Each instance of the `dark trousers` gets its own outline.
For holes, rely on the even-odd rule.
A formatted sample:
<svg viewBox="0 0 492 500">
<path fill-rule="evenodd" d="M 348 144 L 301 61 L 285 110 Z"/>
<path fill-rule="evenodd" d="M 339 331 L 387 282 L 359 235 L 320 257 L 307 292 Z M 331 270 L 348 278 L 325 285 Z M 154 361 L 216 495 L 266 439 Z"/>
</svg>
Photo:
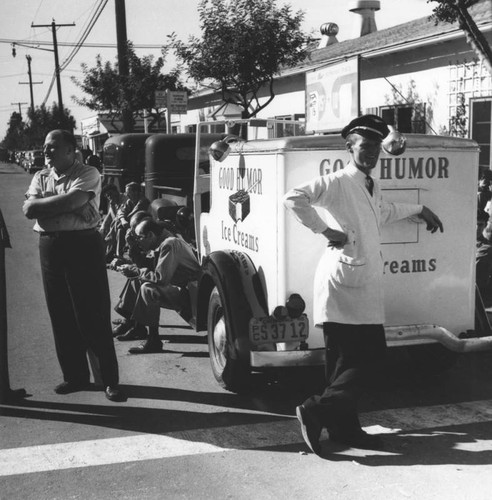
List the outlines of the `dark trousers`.
<svg viewBox="0 0 492 500">
<path fill-rule="evenodd" d="M 386 343 L 383 325 L 353 325 L 327 322 L 323 326 L 326 350 L 326 362 L 325 366 L 327 379 L 329 383 L 321 396 L 317 395 L 310 397 L 303 404 L 312 410 L 322 424 L 330 431 L 346 434 L 360 433 L 361 428 L 357 413 L 357 403 L 362 392 L 367 385 L 375 382 L 382 372 L 385 365 Z"/>
<path fill-rule="evenodd" d="M 86 351 L 90 347 L 98 360 L 104 385 L 115 386 L 118 382 L 118 367 L 112 335 L 109 286 L 105 264 L 104 247 L 101 235 L 96 231 L 69 231 L 40 236 L 39 245 L 42 276 L 47 304 L 54 335 L 56 352 L 65 381 L 87 383 L 90 377 Z"/>
</svg>

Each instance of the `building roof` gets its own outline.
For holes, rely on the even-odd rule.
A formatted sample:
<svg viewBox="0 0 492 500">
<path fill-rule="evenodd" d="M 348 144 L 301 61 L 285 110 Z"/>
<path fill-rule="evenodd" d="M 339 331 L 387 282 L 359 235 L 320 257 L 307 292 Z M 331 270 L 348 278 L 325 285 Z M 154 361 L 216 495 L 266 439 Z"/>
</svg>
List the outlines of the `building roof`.
<svg viewBox="0 0 492 500">
<path fill-rule="evenodd" d="M 366 57 L 383 53 L 392 53 L 420 46 L 430 46 L 447 39 L 458 39 L 464 37 L 463 32 L 457 22 L 451 24 L 441 22 L 436 25 L 434 20 L 429 15 L 415 20 L 371 33 L 360 37 L 339 42 L 319 49 L 315 48 L 310 52 L 310 56 L 303 62 L 294 67 L 282 69 L 276 79 L 280 79 L 303 73 L 346 59 L 360 55 Z M 492 0 L 480 0 L 468 9 L 479 29 L 483 32 L 492 30 L 492 11 L 491 6 Z M 190 101 L 194 102 L 203 97 L 209 97 L 217 92 L 208 88 L 203 88 L 190 97 Z"/>
<path fill-rule="evenodd" d="M 310 58 L 291 70 L 296 73 L 302 71 L 342 59 L 349 58 L 360 54 L 367 56 L 371 53 L 396 51 L 410 46 L 434 43 L 440 39 L 451 37 L 459 37 L 464 35 L 457 22 L 452 24 L 440 22 L 437 26 L 433 18 L 427 16 L 406 23 L 371 33 L 361 37 L 336 43 L 320 49 L 316 49 L 311 52 Z M 492 29 L 492 17 L 491 0 L 481 0 L 476 4 L 470 7 L 469 11 L 473 19 L 481 31 Z M 292 72 L 287 69 L 281 73 L 282 77 Z"/>
</svg>

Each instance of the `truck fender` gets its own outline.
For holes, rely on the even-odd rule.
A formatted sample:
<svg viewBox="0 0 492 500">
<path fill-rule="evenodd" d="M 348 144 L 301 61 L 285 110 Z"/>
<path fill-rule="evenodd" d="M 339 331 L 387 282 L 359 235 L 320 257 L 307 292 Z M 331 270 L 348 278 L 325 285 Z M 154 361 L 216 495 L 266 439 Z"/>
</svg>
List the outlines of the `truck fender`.
<svg viewBox="0 0 492 500">
<path fill-rule="evenodd" d="M 263 317 L 267 315 L 266 301 L 264 297 L 263 289 L 256 269 L 250 258 L 244 253 L 233 250 L 214 251 L 204 258 L 202 264 L 202 273 L 199 284 L 197 319 L 197 330 L 206 329 L 206 324 L 208 301 L 212 290 L 216 285 L 221 295 L 225 298 L 223 306 L 227 309 L 227 315 L 234 324 L 235 339 L 232 339 L 238 356 L 249 363 L 249 354 L 251 347 L 249 336 L 249 320 L 253 317 Z M 231 353 L 232 357 L 237 354 Z"/>
</svg>

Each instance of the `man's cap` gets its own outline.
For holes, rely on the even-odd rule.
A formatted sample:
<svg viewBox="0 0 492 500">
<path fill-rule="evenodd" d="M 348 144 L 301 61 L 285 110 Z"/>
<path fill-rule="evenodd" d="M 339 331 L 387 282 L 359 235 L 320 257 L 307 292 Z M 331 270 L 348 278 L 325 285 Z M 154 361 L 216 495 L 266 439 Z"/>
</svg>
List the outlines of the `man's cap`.
<svg viewBox="0 0 492 500">
<path fill-rule="evenodd" d="M 342 129 L 341 134 L 344 139 L 351 133 L 356 133 L 373 140 L 378 140 L 382 141 L 389 133 L 390 131 L 387 125 L 383 119 L 377 115 L 367 114 L 354 119 L 346 126 Z"/>
</svg>

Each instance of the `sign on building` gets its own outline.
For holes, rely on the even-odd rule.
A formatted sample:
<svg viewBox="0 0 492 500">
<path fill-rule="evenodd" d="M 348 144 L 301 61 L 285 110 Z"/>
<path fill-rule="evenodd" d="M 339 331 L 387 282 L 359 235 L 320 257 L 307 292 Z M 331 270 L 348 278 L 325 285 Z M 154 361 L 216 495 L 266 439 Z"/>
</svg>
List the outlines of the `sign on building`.
<svg viewBox="0 0 492 500">
<path fill-rule="evenodd" d="M 306 73 L 306 130 L 310 132 L 335 132 L 340 130 L 352 119 L 358 115 L 359 107 L 359 84 L 358 57 L 341 62 L 333 64 L 324 68 Z"/>
</svg>

